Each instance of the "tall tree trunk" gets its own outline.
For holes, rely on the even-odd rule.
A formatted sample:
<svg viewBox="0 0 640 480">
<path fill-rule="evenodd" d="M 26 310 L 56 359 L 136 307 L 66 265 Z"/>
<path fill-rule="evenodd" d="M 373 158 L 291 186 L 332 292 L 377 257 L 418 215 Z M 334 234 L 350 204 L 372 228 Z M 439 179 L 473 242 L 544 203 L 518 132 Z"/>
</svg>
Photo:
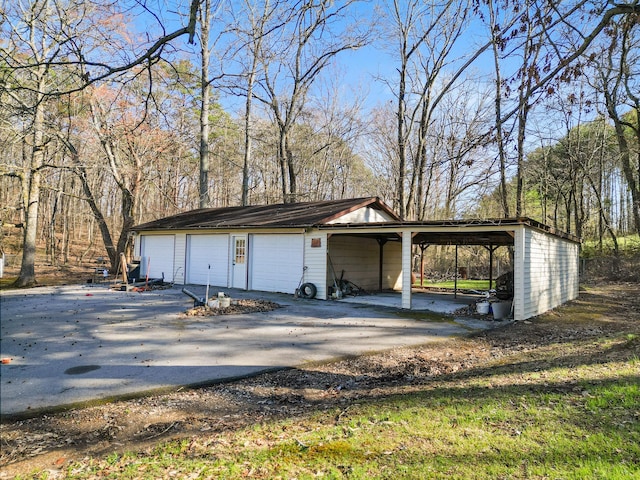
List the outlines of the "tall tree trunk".
<svg viewBox="0 0 640 480">
<path fill-rule="evenodd" d="M 252 103 L 253 87 L 255 79 L 255 74 L 257 66 L 257 56 L 254 55 L 253 65 L 248 80 L 247 96 L 245 106 L 245 146 L 243 159 L 242 176 L 242 184 L 241 205 L 246 207 L 249 203 L 248 199 L 249 193 L 249 165 L 251 161 L 252 147 L 251 127 L 252 119 Z"/>
<path fill-rule="evenodd" d="M 523 214 L 524 192 L 524 156 L 524 147 L 526 131 L 526 125 L 529 107 L 524 99 L 524 104 L 518 114 L 518 119 L 517 156 L 516 187 L 516 197 L 515 214 L 517 218 L 521 217 Z"/>
<path fill-rule="evenodd" d="M 135 224 L 135 218 L 134 214 L 136 205 L 135 198 L 135 194 L 131 191 L 127 189 L 121 189 L 122 202 L 121 211 L 122 219 L 123 223 L 121 232 L 118 240 L 117 247 L 118 256 L 123 253 L 128 256 L 129 236 L 131 229 Z M 174 272 L 167 272 L 172 275 Z"/>
<path fill-rule="evenodd" d="M 247 81 L 247 95 L 245 105 L 245 147 L 243 160 L 242 177 L 242 188 L 241 203 L 244 207 L 249 204 L 249 168 L 252 158 L 252 113 L 253 91 L 259 63 L 259 54 L 262 49 L 262 42 L 264 34 L 264 25 L 269 17 L 270 1 L 268 0 L 264 4 L 262 17 L 256 21 L 252 16 L 252 31 L 251 46 L 252 62 Z"/>
<path fill-rule="evenodd" d="M 515 214 L 517 218 L 523 216 L 524 192 L 525 138 L 529 112 L 534 101 L 532 97 L 535 84 L 536 68 L 537 61 L 540 54 L 541 45 L 536 38 L 536 33 L 534 30 L 534 25 L 531 21 L 527 23 L 526 39 L 524 39 L 523 56 L 523 63 L 520 69 L 521 81 L 519 88 L 517 115 L 517 146 L 516 197 Z M 530 0 L 526 0 L 528 9 Z"/>
<path fill-rule="evenodd" d="M 107 221 L 99 207 L 89 183 L 86 167 L 81 161 L 77 149 L 67 138 L 59 137 L 70 153 L 73 163 L 75 167 L 74 171 L 76 175 L 80 180 L 85 199 L 89 206 L 95 220 L 97 221 L 105 249 L 109 258 L 110 266 L 110 270 L 113 274 L 117 269 L 119 258 L 118 252 L 114 245 Z"/>
<path fill-rule="evenodd" d="M 282 195 L 282 199 L 284 203 L 290 203 L 290 199 L 287 178 L 287 171 L 286 167 L 287 163 L 286 158 L 287 154 L 287 150 L 285 145 L 286 141 L 286 134 L 283 126 L 280 126 L 279 132 L 278 155 L 278 159 L 280 171 L 281 181 Z"/>
<path fill-rule="evenodd" d="M 285 137 L 285 147 L 287 166 L 287 172 L 289 180 L 289 203 L 295 203 L 298 199 L 296 176 L 294 160 L 294 155 L 289 143 L 289 137 L 287 134 Z"/>
<path fill-rule="evenodd" d="M 201 41 L 201 98 L 200 121 L 200 141 L 199 190 L 199 208 L 209 208 L 211 203 L 209 193 L 209 172 L 210 168 L 209 141 L 210 128 L 209 117 L 210 98 L 209 65 L 210 50 L 209 45 L 210 15 L 210 0 L 204 0 L 200 9 Z"/>
<path fill-rule="evenodd" d="M 429 192 L 429 184 L 431 180 L 431 173 L 425 185 L 425 174 L 427 162 L 427 140 L 428 120 L 429 116 L 427 112 L 427 102 L 423 102 L 419 130 L 418 148 L 417 149 L 418 161 L 416 187 L 415 195 L 416 199 L 413 219 L 418 220 L 424 220 L 424 210 L 423 206 L 426 202 Z M 414 172 L 414 179 L 416 176 L 416 172 Z M 430 170 L 433 171 L 433 164 Z M 413 188 L 410 191 L 412 194 Z"/>
<path fill-rule="evenodd" d="M 403 64 L 400 73 L 397 110 L 397 133 L 398 155 L 398 170 L 396 183 L 395 202 L 399 217 L 405 220 L 406 214 L 404 188 L 405 190 L 406 156 L 406 135 L 405 131 L 406 91 L 406 66 L 405 61 L 406 57 L 403 51 Z M 404 48 L 406 51 L 406 43 Z"/>
<path fill-rule="evenodd" d="M 496 29 L 497 25 L 494 8 L 492 0 L 488 0 L 488 5 L 490 16 L 490 24 L 492 35 L 492 45 L 495 75 L 495 127 L 496 143 L 498 151 L 500 174 L 500 185 L 499 189 L 502 212 L 505 218 L 510 217 L 510 212 L 508 199 L 506 170 L 507 166 L 507 158 L 503 128 L 502 111 L 502 78 L 500 66 L 498 40 L 496 37 L 497 31 Z"/>
<path fill-rule="evenodd" d="M 25 170 L 26 174 L 23 178 L 23 198 L 25 217 L 23 236 L 23 252 L 19 276 L 13 284 L 17 287 L 28 287 L 37 284 L 35 272 L 37 229 L 41 183 L 41 172 L 44 162 L 44 136 L 45 106 L 43 94 L 38 94 L 34 109 L 34 119 L 32 127 L 30 159 L 30 164 Z M 38 86 L 38 92 L 44 91 L 44 83 L 42 79 L 44 75 L 44 66 L 41 66 L 40 79 Z"/>
<path fill-rule="evenodd" d="M 58 180 L 58 184 L 55 192 L 53 192 L 54 196 L 49 227 L 49 249 L 50 261 L 53 266 L 58 264 L 56 239 L 56 228 L 57 220 L 61 210 L 64 208 L 63 201 L 63 192 L 64 184 L 62 175 L 59 175 Z"/>
<path fill-rule="evenodd" d="M 117 245 L 117 253 L 119 257 L 122 252 L 128 257 L 132 252 L 128 249 L 132 246 L 129 240 L 131 230 L 136 222 L 136 209 L 138 205 L 140 192 L 143 179 L 143 173 L 142 160 L 136 152 L 133 145 L 128 144 L 129 156 L 134 162 L 134 170 L 131 178 L 127 185 L 122 178 L 118 183 L 122 197 L 121 212 L 123 224 Z M 173 277 L 173 272 L 168 272 Z"/>
</svg>

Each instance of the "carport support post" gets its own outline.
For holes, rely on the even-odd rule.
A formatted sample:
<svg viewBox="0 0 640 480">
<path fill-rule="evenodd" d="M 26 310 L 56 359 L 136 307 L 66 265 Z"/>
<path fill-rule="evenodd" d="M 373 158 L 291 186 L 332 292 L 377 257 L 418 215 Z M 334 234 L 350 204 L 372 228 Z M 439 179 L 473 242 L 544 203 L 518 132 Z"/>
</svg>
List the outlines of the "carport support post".
<svg viewBox="0 0 640 480">
<path fill-rule="evenodd" d="M 493 255 L 495 250 L 497 250 L 498 246 L 496 246 L 490 245 L 489 247 L 485 246 L 485 248 L 489 251 L 490 255 L 489 262 L 489 290 L 493 289 L 492 288 L 493 278 Z"/>
<path fill-rule="evenodd" d="M 379 291 L 382 292 L 383 288 L 383 270 L 384 252 L 383 247 L 387 243 L 387 239 L 381 238 L 376 238 L 379 245 Z"/>
<path fill-rule="evenodd" d="M 412 286 L 411 282 L 412 264 L 412 242 L 413 236 L 410 230 L 401 231 L 402 239 L 402 308 L 411 309 L 412 303 L 411 292 Z"/>
<path fill-rule="evenodd" d="M 419 245 L 421 251 L 420 264 L 420 286 L 423 287 L 424 285 L 424 254 L 426 249 L 428 248 L 429 244 L 421 243 Z"/>
<path fill-rule="evenodd" d="M 455 262 L 454 283 L 454 298 L 457 298 L 457 290 L 458 270 L 458 246 L 456 243 L 455 250 Z"/>
</svg>

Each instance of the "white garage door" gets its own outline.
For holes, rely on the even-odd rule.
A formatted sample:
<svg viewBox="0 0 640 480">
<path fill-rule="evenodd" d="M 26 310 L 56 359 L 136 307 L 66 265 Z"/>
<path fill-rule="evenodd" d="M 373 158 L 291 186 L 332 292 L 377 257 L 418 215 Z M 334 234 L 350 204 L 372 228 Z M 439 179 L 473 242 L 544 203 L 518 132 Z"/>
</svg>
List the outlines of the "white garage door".
<svg viewBox="0 0 640 480">
<path fill-rule="evenodd" d="M 228 267 L 229 263 L 228 258 L 229 254 L 228 235 L 216 234 L 218 235 L 189 235 L 187 238 L 187 265 L 186 269 L 187 275 L 186 280 L 188 284 L 207 285 L 207 275 L 209 275 L 209 285 L 226 287 L 228 283 Z"/>
<path fill-rule="evenodd" d="M 146 277 L 148 267 L 149 278 L 155 279 L 164 277 L 165 281 L 170 282 L 174 281 L 174 261 L 175 239 L 175 235 L 143 235 L 141 242 L 141 255 L 144 260 L 141 265 L 141 275 Z"/>
<path fill-rule="evenodd" d="M 250 289 L 257 290 L 288 293 L 294 293 L 297 287 L 303 272 L 303 258 L 304 236 L 291 234 L 281 235 L 266 235 L 253 235 L 250 240 L 251 282 Z"/>
</svg>

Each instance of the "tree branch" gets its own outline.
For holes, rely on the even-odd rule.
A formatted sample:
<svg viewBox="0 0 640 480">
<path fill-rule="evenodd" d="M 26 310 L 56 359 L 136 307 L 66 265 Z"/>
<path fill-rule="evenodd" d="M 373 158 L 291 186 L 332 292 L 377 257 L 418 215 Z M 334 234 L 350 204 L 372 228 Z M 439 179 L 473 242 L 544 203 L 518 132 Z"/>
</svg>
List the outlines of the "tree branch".
<svg viewBox="0 0 640 480">
<path fill-rule="evenodd" d="M 585 36 L 581 45 L 570 55 L 560 60 L 559 64 L 529 89 L 528 94 L 523 98 L 521 102 L 500 119 L 501 123 L 505 122 L 520 110 L 521 104 L 529 101 L 529 97 L 544 87 L 564 69 L 574 62 L 578 58 L 582 55 L 598 36 L 606 27 L 615 16 L 623 15 L 640 14 L 640 4 L 635 2 L 632 4 L 614 4 L 614 6 L 605 12 L 601 20 L 594 28 L 589 35 Z"/>
<path fill-rule="evenodd" d="M 46 62 L 47 69 L 53 66 L 81 65 L 83 70 L 87 67 L 93 67 L 105 70 L 104 72 L 92 78 L 87 72 L 78 77 L 82 80 L 77 87 L 63 90 L 48 92 L 36 92 L 45 96 L 56 96 L 65 95 L 82 91 L 89 86 L 97 82 L 104 80 L 117 74 L 129 71 L 145 63 L 151 64 L 157 61 L 166 45 L 170 43 L 174 40 L 184 35 L 188 34 L 188 43 L 193 44 L 196 31 L 197 19 L 197 14 L 200 7 L 201 0 L 191 0 L 189 19 L 188 25 L 161 37 L 139 56 L 130 62 L 119 66 L 114 66 L 101 62 L 88 61 L 81 55 L 78 61 L 61 61 L 57 62 L 51 61 Z M 43 65 L 42 61 L 34 64 L 29 64 L 11 67 L 12 70 L 20 70 L 29 69 Z M 26 89 L 36 91 L 38 90 Z"/>
</svg>

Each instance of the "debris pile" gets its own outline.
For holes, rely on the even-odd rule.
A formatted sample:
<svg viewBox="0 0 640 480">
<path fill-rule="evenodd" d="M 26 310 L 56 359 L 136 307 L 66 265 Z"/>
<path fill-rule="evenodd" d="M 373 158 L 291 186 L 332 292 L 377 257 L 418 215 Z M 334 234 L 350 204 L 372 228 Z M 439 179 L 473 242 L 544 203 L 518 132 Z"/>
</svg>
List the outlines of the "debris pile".
<svg viewBox="0 0 640 480">
<path fill-rule="evenodd" d="M 474 303 L 457 309 L 452 313 L 457 316 L 474 317 L 479 315 L 476 310 L 476 304 Z M 485 315 L 481 316 L 485 318 Z"/>
<path fill-rule="evenodd" d="M 280 305 L 274 302 L 262 300 L 239 299 L 241 300 L 233 300 L 228 307 L 223 307 L 197 306 L 185 311 L 184 316 L 211 316 L 265 312 L 271 311 L 281 307 Z"/>
</svg>

